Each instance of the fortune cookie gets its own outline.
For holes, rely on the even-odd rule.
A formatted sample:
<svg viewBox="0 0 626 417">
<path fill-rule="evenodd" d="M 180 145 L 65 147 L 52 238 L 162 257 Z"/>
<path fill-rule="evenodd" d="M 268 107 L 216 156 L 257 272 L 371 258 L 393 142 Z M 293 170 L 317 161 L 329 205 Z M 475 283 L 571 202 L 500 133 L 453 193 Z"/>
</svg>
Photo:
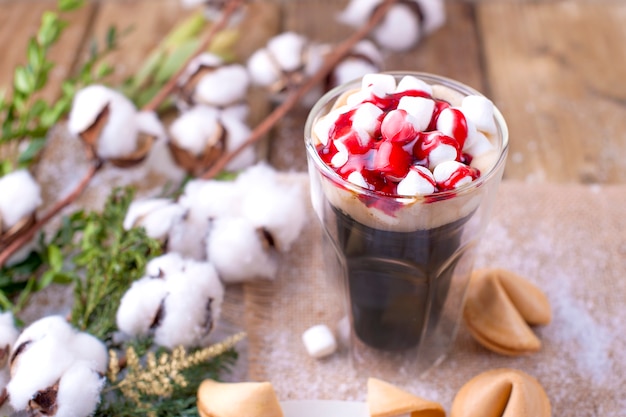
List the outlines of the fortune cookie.
<svg viewBox="0 0 626 417">
<path fill-rule="evenodd" d="M 369 412 L 371 417 L 390 417 L 409 414 L 412 417 L 445 417 L 445 412 L 443 408 L 439 403 L 428 401 L 404 391 L 384 381 L 374 378 L 368 378 L 367 401 Z"/>
<path fill-rule="evenodd" d="M 551 417 L 551 411 L 550 402 L 541 384 L 533 377 L 519 370 L 502 368 L 488 371 L 475 376 L 462 387 L 454 398 L 451 410 L 450 417 Z"/>
<path fill-rule="evenodd" d="M 551 309 L 546 295 L 538 288 L 523 278 L 509 271 L 501 269 L 483 269 L 474 272 L 470 280 L 464 311 L 465 322 L 472 336 L 484 347 L 498 353 L 512 356 L 534 352 L 540 349 L 541 343 L 530 327 L 532 325 L 545 325 L 551 321 Z"/>
<path fill-rule="evenodd" d="M 197 404 L 200 417 L 283 417 L 283 413 L 272 385 L 268 382 L 257 382 L 223 383 L 205 379 L 201 384 L 198 390 L 198 399 Z"/>
</svg>

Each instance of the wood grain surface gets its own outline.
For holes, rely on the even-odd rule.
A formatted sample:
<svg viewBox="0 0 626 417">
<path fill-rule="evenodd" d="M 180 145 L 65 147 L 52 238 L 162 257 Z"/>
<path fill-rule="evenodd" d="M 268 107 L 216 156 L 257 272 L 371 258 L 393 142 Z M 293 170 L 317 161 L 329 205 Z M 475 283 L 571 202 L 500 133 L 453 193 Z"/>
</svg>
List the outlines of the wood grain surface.
<svg viewBox="0 0 626 417">
<path fill-rule="evenodd" d="M 446 4 L 448 18 L 444 27 L 420 42 L 416 48 L 405 53 L 387 53 L 385 69 L 426 71 L 454 78 L 476 88 L 492 98 L 505 115 L 510 129 L 510 151 L 505 178 L 530 182 L 626 183 L 626 107 L 626 54 L 622 51 L 626 41 L 626 2 L 615 0 L 558 0 L 550 1 L 494 0 L 472 1 L 450 0 Z M 58 92 L 59 82 L 71 72 L 75 62 L 83 57 L 92 38 L 101 39 L 109 26 L 114 24 L 121 30 L 132 28 L 123 38 L 119 49 L 110 57 L 117 69 L 111 80 L 114 84 L 132 74 L 144 61 L 148 53 L 171 27 L 189 11 L 182 9 L 178 0 L 105 0 L 89 3 L 79 11 L 66 14 L 71 23 L 60 44 L 52 51 L 52 58 L 61 64 L 52 73 L 53 82 L 43 94 L 49 99 Z M 263 16 L 262 23 L 250 23 L 250 29 L 263 26 L 265 35 L 284 30 L 307 34 L 311 39 L 322 42 L 338 42 L 350 34 L 350 29 L 335 22 L 335 15 L 346 4 L 346 0 L 263 1 L 253 15 Z M 0 86 L 8 86 L 15 66 L 24 63 L 26 41 L 35 31 L 43 11 L 55 6 L 53 0 L 2 0 L 0 4 L 0 44 L 4 50 L 0 62 Z M 306 107 L 293 110 L 272 132 L 268 159 L 279 169 L 303 171 L 306 167 L 301 138 Z M 260 40 L 255 34 L 247 43 Z"/>
</svg>

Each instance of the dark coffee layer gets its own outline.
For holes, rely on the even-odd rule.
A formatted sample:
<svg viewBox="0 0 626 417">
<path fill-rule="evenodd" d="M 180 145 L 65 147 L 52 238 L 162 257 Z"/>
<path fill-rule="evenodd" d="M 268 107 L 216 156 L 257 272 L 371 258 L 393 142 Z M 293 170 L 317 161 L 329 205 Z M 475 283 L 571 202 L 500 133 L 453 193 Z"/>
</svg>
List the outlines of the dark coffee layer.
<svg viewBox="0 0 626 417">
<path fill-rule="evenodd" d="M 422 338 L 427 326 L 434 326 L 438 321 L 449 290 L 455 267 L 460 257 L 459 251 L 463 226 L 470 216 L 436 228 L 409 232 L 397 232 L 374 229 L 357 222 L 338 210 L 334 210 L 336 215 L 338 242 L 347 260 L 348 287 L 352 317 L 356 334 L 360 340 L 372 347 L 384 350 L 402 350 L 416 346 Z"/>
</svg>

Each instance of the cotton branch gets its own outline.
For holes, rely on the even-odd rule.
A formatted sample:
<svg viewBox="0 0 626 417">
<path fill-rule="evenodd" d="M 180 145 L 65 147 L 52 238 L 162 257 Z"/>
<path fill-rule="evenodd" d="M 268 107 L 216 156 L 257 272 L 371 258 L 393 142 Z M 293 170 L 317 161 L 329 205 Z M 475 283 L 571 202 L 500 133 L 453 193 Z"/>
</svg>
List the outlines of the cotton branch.
<svg viewBox="0 0 626 417">
<path fill-rule="evenodd" d="M 245 149 L 258 141 L 282 118 L 294 107 L 303 96 L 324 79 L 343 58 L 348 55 L 354 46 L 361 40 L 366 37 L 369 33 L 381 20 L 396 0 L 385 0 L 375 11 L 368 22 L 343 42 L 338 45 L 334 52 L 327 56 L 322 67 L 298 88 L 291 92 L 283 102 L 277 107 L 263 120 L 257 126 L 240 146 L 231 152 L 222 155 L 208 171 L 202 175 L 202 179 L 211 179 L 221 172 L 229 162 Z"/>
<path fill-rule="evenodd" d="M 94 157 L 93 163 L 85 175 L 73 190 L 65 197 L 57 202 L 50 208 L 48 212 L 22 233 L 12 242 L 0 252 L 0 268 L 3 267 L 9 258 L 32 239 L 38 231 L 44 227 L 48 222 L 79 197 L 89 184 L 104 163 Z M 231 16 L 235 13 L 242 4 L 243 0 L 230 0 L 226 4 L 221 18 L 214 23 L 207 34 L 201 42 L 197 49 L 191 56 L 169 80 L 153 98 L 150 102 L 145 105 L 141 110 L 148 111 L 155 111 L 173 90 L 176 86 L 177 81 L 185 70 L 191 60 L 197 55 L 205 51 L 218 33 L 225 28 L 229 21 Z"/>
</svg>

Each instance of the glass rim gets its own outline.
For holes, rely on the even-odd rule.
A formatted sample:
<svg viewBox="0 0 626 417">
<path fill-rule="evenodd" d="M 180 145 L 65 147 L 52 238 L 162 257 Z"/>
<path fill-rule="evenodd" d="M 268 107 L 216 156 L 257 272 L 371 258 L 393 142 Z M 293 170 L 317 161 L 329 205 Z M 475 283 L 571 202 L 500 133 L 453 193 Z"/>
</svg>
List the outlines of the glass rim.
<svg viewBox="0 0 626 417">
<path fill-rule="evenodd" d="M 309 161 L 313 161 L 319 172 L 337 184 L 359 195 L 378 198 L 383 197 L 404 200 L 409 200 L 421 199 L 433 201 L 443 200 L 468 193 L 480 187 L 496 175 L 504 164 L 508 153 L 509 137 L 508 127 L 504 118 L 498 107 L 494 103 L 494 117 L 497 129 L 502 145 L 496 161 L 490 169 L 475 180 L 456 189 L 443 191 L 427 195 L 413 195 L 391 194 L 369 189 L 353 183 L 345 179 L 323 161 L 312 142 L 312 133 L 313 123 L 322 115 L 321 111 L 336 100 L 341 94 L 351 89 L 360 86 L 361 78 L 359 78 L 333 88 L 318 99 L 309 112 L 305 123 L 304 132 L 305 146 Z M 473 88 L 465 84 L 447 77 L 424 72 L 410 71 L 386 71 L 380 73 L 389 74 L 398 77 L 410 75 L 418 78 L 432 85 L 439 84 L 465 95 L 471 95 L 486 96 Z"/>
</svg>

